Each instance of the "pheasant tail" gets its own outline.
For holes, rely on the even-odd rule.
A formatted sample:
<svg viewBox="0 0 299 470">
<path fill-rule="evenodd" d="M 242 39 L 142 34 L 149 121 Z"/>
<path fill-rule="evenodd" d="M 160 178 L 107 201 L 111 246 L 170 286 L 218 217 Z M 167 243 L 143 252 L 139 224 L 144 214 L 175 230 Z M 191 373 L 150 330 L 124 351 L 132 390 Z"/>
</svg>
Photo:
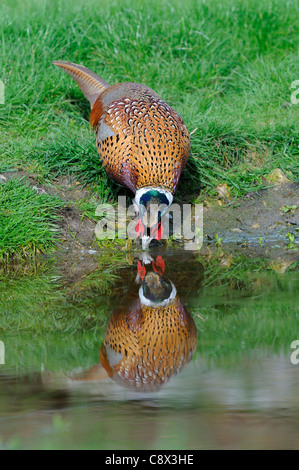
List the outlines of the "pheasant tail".
<svg viewBox="0 0 299 470">
<path fill-rule="evenodd" d="M 92 107 L 98 97 L 105 89 L 110 85 L 93 72 L 87 68 L 81 65 L 75 64 L 71 62 L 61 61 L 54 61 L 53 64 L 58 66 L 64 70 L 76 81 L 80 88 L 83 93 L 90 103 L 91 107 Z"/>
</svg>

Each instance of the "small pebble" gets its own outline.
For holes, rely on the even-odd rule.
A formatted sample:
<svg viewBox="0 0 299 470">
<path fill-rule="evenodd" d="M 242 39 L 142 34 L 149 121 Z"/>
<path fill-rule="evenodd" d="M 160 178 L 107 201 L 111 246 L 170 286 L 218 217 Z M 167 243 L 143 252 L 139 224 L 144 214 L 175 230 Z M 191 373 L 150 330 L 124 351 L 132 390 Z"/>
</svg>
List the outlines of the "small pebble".
<svg viewBox="0 0 299 470">
<path fill-rule="evenodd" d="M 270 174 L 266 176 L 266 181 L 272 184 L 280 184 L 289 183 L 290 181 L 282 170 L 278 168 L 275 168 Z"/>
<path fill-rule="evenodd" d="M 35 186 L 33 186 L 32 189 L 34 190 L 39 194 L 47 194 L 45 190 L 43 188 L 39 188 Z"/>
</svg>

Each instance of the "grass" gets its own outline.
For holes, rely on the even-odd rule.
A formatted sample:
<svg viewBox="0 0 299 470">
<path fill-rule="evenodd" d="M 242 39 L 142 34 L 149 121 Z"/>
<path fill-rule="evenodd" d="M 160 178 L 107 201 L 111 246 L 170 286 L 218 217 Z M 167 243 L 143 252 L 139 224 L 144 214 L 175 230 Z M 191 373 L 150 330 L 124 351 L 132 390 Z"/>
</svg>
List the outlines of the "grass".
<svg viewBox="0 0 299 470">
<path fill-rule="evenodd" d="M 12 256 L 19 257 L 31 255 L 44 251 L 48 251 L 55 246 L 55 241 L 59 232 L 56 223 L 58 220 L 57 210 L 65 204 L 56 197 L 45 194 L 40 194 L 22 181 L 12 180 L 1 185 L 0 196 L 0 258 Z"/>
<path fill-rule="evenodd" d="M 291 83 L 299 78 L 298 57 L 298 3 L 294 0 L 229 0 L 202 2 L 191 0 L 169 2 L 165 0 L 147 3 L 143 1 L 117 0 L 102 2 L 100 6 L 95 0 L 69 2 L 65 0 L 25 0 L 21 3 L 15 0 L 4 0 L 0 7 L 0 25 L 1 49 L 0 62 L 1 78 L 5 85 L 5 104 L 1 105 L 0 124 L 2 138 L 0 145 L 0 172 L 20 168 L 36 174 L 41 179 L 52 179 L 61 174 L 72 174 L 84 184 L 88 184 L 101 201 L 114 201 L 120 188 L 108 179 L 97 155 L 94 136 L 88 125 L 89 106 L 75 83 L 65 74 L 51 65 L 52 60 L 59 59 L 81 63 L 95 71 L 111 84 L 123 81 L 142 82 L 153 88 L 180 113 L 192 134 L 192 153 L 179 185 L 177 198 L 188 200 L 216 195 L 216 184 L 226 182 L 236 197 L 264 186 L 264 177 L 274 168 L 281 168 L 291 181 L 299 181 L 298 148 L 299 141 L 298 120 L 299 105 L 291 105 Z"/>
</svg>

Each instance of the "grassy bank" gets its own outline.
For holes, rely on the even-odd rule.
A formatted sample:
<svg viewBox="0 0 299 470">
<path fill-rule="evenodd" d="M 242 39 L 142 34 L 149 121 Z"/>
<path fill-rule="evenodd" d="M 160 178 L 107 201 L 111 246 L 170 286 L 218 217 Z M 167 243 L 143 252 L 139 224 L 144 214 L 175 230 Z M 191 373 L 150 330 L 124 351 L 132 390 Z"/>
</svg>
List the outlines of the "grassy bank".
<svg viewBox="0 0 299 470">
<path fill-rule="evenodd" d="M 281 168 L 291 181 L 299 181 L 298 148 L 298 117 L 299 105 L 291 105 L 292 82 L 299 78 L 297 49 L 298 41 L 298 5 L 296 1 L 218 0 L 203 2 L 188 0 L 181 2 L 154 1 L 150 3 L 129 0 L 98 3 L 94 0 L 69 2 L 65 1 L 4 0 L 0 7 L 0 32 L 1 36 L 0 79 L 5 83 L 5 104 L 0 105 L 1 140 L 0 145 L 0 173 L 21 168 L 36 175 L 40 180 L 53 179 L 59 175 L 71 174 L 83 183 L 88 185 L 101 201 L 114 200 L 119 188 L 109 180 L 101 166 L 88 122 L 89 106 L 75 83 L 50 63 L 55 59 L 70 60 L 91 68 L 111 84 L 123 81 L 142 82 L 153 88 L 181 114 L 192 135 L 192 154 L 179 186 L 177 195 L 179 199 L 195 200 L 199 195 L 216 195 L 217 184 L 227 182 L 234 196 L 241 196 L 248 191 L 265 186 L 264 177 L 275 168 Z M 29 239 L 18 247 L 28 248 Z M 39 199 L 34 202 L 39 209 Z"/>
<path fill-rule="evenodd" d="M 47 194 L 39 194 L 37 190 L 33 189 L 22 181 L 12 180 L 0 186 L 0 258 L 7 258 L 11 255 L 18 257 L 22 257 L 28 255 L 36 254 L 42 251 L 53 249 L 55 241 L 58 237 L 58 229 L 55 224 L 58 220 L 57 210 L 64 205 L 63 201 Z"/>
</svg>

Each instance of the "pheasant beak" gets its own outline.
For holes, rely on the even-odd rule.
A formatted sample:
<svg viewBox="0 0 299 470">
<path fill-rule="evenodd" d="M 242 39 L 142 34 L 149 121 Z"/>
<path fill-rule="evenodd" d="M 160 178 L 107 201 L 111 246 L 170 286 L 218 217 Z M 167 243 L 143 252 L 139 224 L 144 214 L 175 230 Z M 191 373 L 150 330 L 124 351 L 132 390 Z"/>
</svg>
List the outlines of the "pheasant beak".
<svg viewBox="0 0 299 470">
<path fill-rule="evenodd" d="M 141 237 L 142 241 L 142 249 L 144 250 L 148 248 L 150 243 L 152 239 L 151 237 L 145 235 L 145 228 L 142 222 L 141 218 L 139 218 L 136 225 L 136 235 L 137 237 Z"/>
<path fill-rule="evenodd" d="M 145 250 L 149 248 L 150 243 L 152 240 L 152 238 L 148 236 L 143 236 L 142 239 L 142 249 Z"/>
<path fill-rule="evenodd" d="M 137 237 L 141 237 L 142 239 L 142 247 L 143 249 L 147 249 L 152 239 L 161 240 L 163 233 L 164 233 L 164 229 L 162 224 L 161 221 L 151 230 L 151 235 L 149 236 L 145 235 L 145 228 L 141 219 L 142 218 L 139 218 L 136 225 L 136 233 Z"/>
</svg>

